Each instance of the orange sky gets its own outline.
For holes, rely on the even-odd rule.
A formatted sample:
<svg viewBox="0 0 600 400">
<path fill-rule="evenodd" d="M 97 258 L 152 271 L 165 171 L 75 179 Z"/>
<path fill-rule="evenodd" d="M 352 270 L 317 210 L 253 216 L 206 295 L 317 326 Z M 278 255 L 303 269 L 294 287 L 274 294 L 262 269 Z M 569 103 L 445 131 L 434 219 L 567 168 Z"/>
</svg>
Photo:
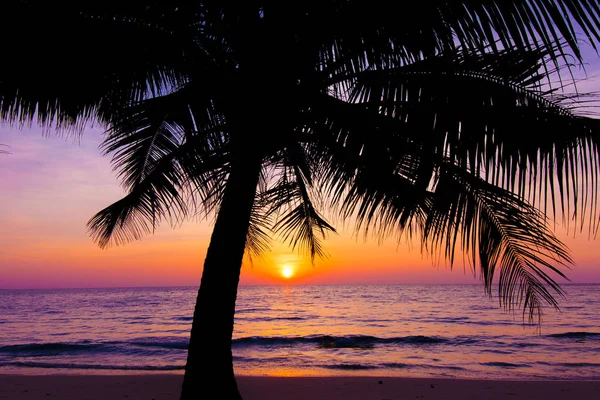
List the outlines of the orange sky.
<svg viewBox="0 0 600 400">
<path fill-rule="evenodd" d="M 100 250 L 87 236 L 85 224 L 94 213 L 121 197 L 122 192 L 106 157 L 102 157 L 97 147 L 101 140 L 100 129 L 88 129 L 79 143 L 55 137 L 43 137 L 39 129 L 13 130 L 5 126 L 0 131 L 0 142 L 10 146 L 11 155 L 0 157 L 1 172 L 0 177 L 0 288 L 84 287 L 198 285 L 211 228 L 209 221 L 190 221 L 175 230 L 164 223 L 154 235 L 121 247 Z M 337 235 L 332 235 L 325 243 L 329 256 L 326 260 L 317 260 L 314 265 L 281 243 L 275 242 L 272 252 L 251 264 L 245 261 L 241 280 L 242 284 L 312 283 L 318 284 L 366 283 L 477 283 L 470 270 L 464 269 L 460 258 L 452 272 L 443 264 L 436 268 L 429 257 L 421 255 L 418 242 L 409 247 L 404 241 L 399 246 L 391 239 L 379 245 L 376 240 L 363 241 L 352 237 L 351 231 L 343 230 Z M 595 266 L 600 254 L 600 240 L 588 241 L 586 234 L 578 234 L 574 240 L 563 235 L 559 235 L 572 248 L 577 267 L 567 273 L 573 282 L 600 282 L 600 267 Z M 283 265 L 293 266 L 294 275 L 288 282 L 280 276 Z"/>
</svg>

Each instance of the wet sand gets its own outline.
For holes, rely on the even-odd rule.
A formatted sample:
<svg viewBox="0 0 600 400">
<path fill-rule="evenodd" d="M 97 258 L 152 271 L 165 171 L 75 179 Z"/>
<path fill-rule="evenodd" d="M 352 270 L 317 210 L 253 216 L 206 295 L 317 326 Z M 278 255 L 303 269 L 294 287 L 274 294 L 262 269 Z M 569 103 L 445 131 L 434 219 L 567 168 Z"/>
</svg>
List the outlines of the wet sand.
<svg viewBox="0 0 600 400">
<path fill-rule="evenodd" d="M 600 398 L 600 381 L 500 381 L 426 378 L 370 377 L 260 377 L 240 376 L 238 380 L 240 389 L 245 400 L 260 400 L 279 399 L 294 400 L 307 399 L 314 400 L 329 399 L 359 400 L 373 399 L 379 400 L 422 399 L 433 400 L 504 399 L 557 400 L 574 399 L 583 400 Z M 35 376 L 13 375 L 0 375 L 0 400 L 103 400 L 116 399 L 139 400 L 178 400 L 182 375 L 160 375 L 41 375 Z M 212 389 L 218 394 L 219 388 L 217 383 Z"/>
</svg>

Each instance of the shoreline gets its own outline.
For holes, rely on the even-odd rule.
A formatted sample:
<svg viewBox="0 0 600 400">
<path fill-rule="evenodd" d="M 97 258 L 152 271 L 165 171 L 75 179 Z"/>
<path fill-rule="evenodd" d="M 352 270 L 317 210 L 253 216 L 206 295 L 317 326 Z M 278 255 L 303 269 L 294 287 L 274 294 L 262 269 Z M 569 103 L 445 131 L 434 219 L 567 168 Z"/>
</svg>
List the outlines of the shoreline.
<svg viewBox="0 0 600 400">
<path fill-rule="evenodd" d="M 600 390 L 600 381 L 576 380 L 546 380 L 540 381 L 463 379 L 374 376 L 328 376 L 284 377 L 239 375 L 237 379 L 240 390 L 245 400 L 276 399 L 296 400 L 305 399 L 317 400 L 332 399 L 358 400 L 367 399 L 424 399 L 428 400 L 501 399 L 563 400 L 567 398 L 596 399 Z M 134 400 L 178 400 L 183 374 L 163 374 L 71 375 L 26 375 L 6 374 L 0 375 L 0 400 L 17 400 L 56 399 L 67 400 L 83 399 L 90 400 L 121 399 Z M 218 395 L 219 384 L 209 389 Z"/>
<path fill-rule="evenodd" d="M 292 380 L 297 379 L 346 379 L 405 380 L 428 380 L 453 381 L 498 382 L 532 382 L 536 383 L 555 382 L 573 382 L 577 383 L 582 382 L 595 382 L 600 384 L 600 379 L 559 379 L 539 378 L 527 379 L 496 377 L 497 378 L 479 377 L 445 376 L 410 375 L 360 374 L 307 374 L 303 375 L 293 374 L 288 375 L 266 374 L 253 374 L 235 373 L 236 379 L 246 380 L 261 379 L 288 379 Z M 183 378 L 184 369 L 175 371 L 165 370 L 84 370 L 65 372 L 63 370 L 58 372 L 36 373 L 4 372 L 0 371 L 0 381 L 4 378 L 35 378 L 44 377 L 71 378 L 104 377 L 108 378 L 113 377 L 117 378 L 142 377 L 168 377 Z"/>
</svg>

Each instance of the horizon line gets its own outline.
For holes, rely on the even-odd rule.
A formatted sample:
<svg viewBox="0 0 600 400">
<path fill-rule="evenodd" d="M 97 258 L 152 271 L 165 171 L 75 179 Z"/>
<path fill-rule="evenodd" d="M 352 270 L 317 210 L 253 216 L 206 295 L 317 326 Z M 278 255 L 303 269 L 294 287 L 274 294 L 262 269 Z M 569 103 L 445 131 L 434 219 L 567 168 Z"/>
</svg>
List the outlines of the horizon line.
<svg viewBox="0 0 600 400">
<path fill-rule="evenodd" d="M 474 282 L 472 283 L 319 283 L 297 284 L 240 284 L 239 287 L 268 287 L 281 286 L 285 287 L 322 286 L 479 286 L 484 287 L 480 282 Z M 85 287 L 30 287 L 8 288 L 0 288 L 1 291 L 36 290 L 79 290 L 102 289 L 151 289 L 184 288 L 199 288 L 201 285 L 167 285 L 159 286 L 107 286 Z M 600 285 L 600 282 L 567 282 L 559 284 L 561 286 L 584 285 Z M 499 286 L 495 282 L 492 286 Z"/>
</svg>

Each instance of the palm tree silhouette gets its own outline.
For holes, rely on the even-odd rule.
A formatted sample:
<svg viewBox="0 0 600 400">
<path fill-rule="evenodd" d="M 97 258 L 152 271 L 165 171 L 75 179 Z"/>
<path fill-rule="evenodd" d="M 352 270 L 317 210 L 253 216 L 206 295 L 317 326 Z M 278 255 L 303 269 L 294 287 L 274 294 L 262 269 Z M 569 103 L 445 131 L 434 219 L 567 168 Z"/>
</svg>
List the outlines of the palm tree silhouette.
<svg viewBox="0 0 600 400">
<path fill-rule="evenodd" d="M 201 398 L 215 382 L 220 382 L 222 399 L 240 398 L 232 365 L 231 342 L 239 274 L 245 249 L 255 254 L 267 250 L 270 230 L 314 257 L 323 254 L 322 239 L 332 228 L 316 205 L 344 218 L 355 217 L 357 228 L 381 236 L 404 234 L 419 236 L 426 252 L 439 253 L 453 263 L 456 250 L 464 252 L 481 275 L 488 292 L 497 276 L 502 304 L 509 309 L 519 305 L 531 319 L 562 292 L 550 274 L 564 276 L 559 268 L 572 262 L 567 250 L 546 225 L 558 205 L 566 215 L 589 216 L 592 230 L 597 228 L 598 121 L 577 116 L 555 98 L 549 85 L 555 70 L 572 60 L 582 62 L 574 25 L 594 44 L 600 39 L 600 10 L 596 1 L 421 1 L 400 12 L 392 12 L 386 2 L 368 1 L 271 2 L 192 2 L 152 1 L 123 4 L 71 4 L 19 1 L 6 10 L 2 33 L 9 39 L 4 50 L 14 61 L 0 65 L 0 114 L 3 119 L 22 124 L 35 120 L 44 125 L 79 130 L 92 120 L 108 124 L 103 150 L 111 156 L 128 195 L 96 214 L 87 225 L 102 248 L 140 238 L 164 220 L 176 223 L 192 214 L 213 212 L 217 215 L 198 292 L 181 399 Z"/>
</svg>

